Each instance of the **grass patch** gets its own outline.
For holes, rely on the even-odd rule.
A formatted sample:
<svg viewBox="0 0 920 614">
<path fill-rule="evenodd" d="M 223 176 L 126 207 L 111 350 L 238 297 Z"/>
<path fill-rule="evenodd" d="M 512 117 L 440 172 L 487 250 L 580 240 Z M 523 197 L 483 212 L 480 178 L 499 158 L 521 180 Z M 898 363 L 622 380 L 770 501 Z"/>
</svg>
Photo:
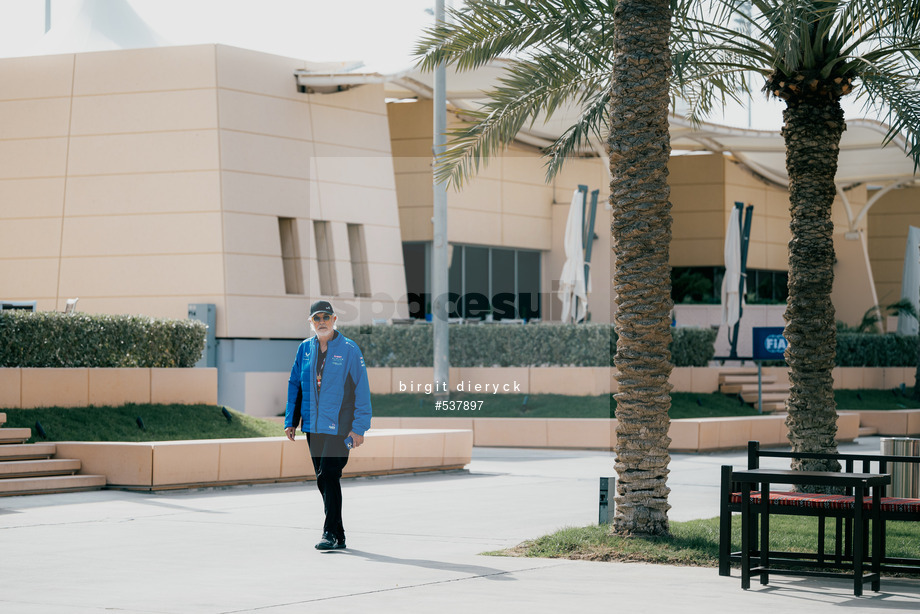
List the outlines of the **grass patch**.
<svg viewBox="0 0 920 614">
<path fill-rule="evenodd" d="M 228 408 L 231 420 L 226 419 L 218 405 L 184 405 L 130 404 L 119 407 L 97 406 L 74 408 L 1 409 L 7 416 L 5 427 L 31 428 L 33 433 L 29 443 L 40 441 L 121 441 L 128 442 L 265 437 L 283 436 L 283 425 L 246 415 Z M 40 423 L 48 438 L 40 438 L 34 425 Z M 144 430 L 136 423 L 139 417 L 143 423 Z"/>
<path fill-rule="evenodd" d="M 7 417 L 6 427 L 33 428 L 33 437 L 28 442 L 41 441 L 34 429 L 35 422 L 41 423 L 50 441 L 156 441 L 283 436 L 283 429 L 280 424 L 246 415 L 228 408 L 232 420 L 228 423 L 218 405 L 175 405 L 129 404 L 121 407 L 96 406 L 72 408 L 0 409 Z M 418 417 L 613 418 L 616 404 L 611 395 L 588 396 L 453 393 L 451 401 L 477 403 L 478 410 L 435 411 L 433 395 L 409 394 L 371 395 L 375 416 Z M 720 394 L 672 393 L 671 419 L 757 415 L 757 410 L 733 397 Z M 848 410 L 920 408 L 920 403 L 909 398 L 910 391 L 890 390 L 836 390 L 837 407 Z M 143 421 L 145 429 L 138 427 L 137 417 Z"/>
<path fill-rule="evenodd" d="M 580 528 L 570 527 L 519 545 L 507 550 L 487 552 L 488 555 L 578 559 L 582 560 L 634 562 L 711 567 L 718 567 L 719 518 L 670 523 L 672 535 L 668 537 L 623 537 L 610 534 L 610 525 L 594 525 Z M 771 550 L 794 552 L 817 552 L 817 518 L 770 515 Z M 885 550 L 889 556 L 920 558 L 920 527 L 917 522 L 886 522 L 887 541 Z M 733 515 L 733 551 L 740 550 L 741 515 Z M 825 538 L 826 552 L 833 553 L 833 522 L 828 522 Z"/>
<path fill-rule="evenodd" d="M 913 409 L 920 408 L 920 402 L 911 398 L 912 388 L 906 388 L 902 391 L 899 387 L 888 390 L 835 390 L 835 397 L 837 408 L 844 410 L 880 410 L 903 409 Z"/>
<path fill-rule="evenodd" d="M 672 420 L 677 419 L 744 416 L 759 415 L 756 408 L 740 401 L 738 397 L 715 393 L 703 394 L 678 392 L 672 394 L 672 403 L 669 415 Z"/>
<path fill-rule="evenodd" d="M 375 416 L 421 417 L 462 417 L 466 418 L 511 417 L 544 418 L 611 418 L 611 402 L 609 395 L 587 396 L 500 394 L 486 394 L 452 393 L 449 399 L 457 405 L 475 403 L 479 409 L 473 410 L 456 409 L 452 411 L 436 410 L 433 395 L 421 394 L 404 394 L 372 395 L 373 412 Z"/>
<path fill-rule="evenodd" d="M 481 394 L 459 393 L 451 394 L 450 399 L 458 404 L 475 402 L 480 409 L 444 411 L 435 410 L 435 400 L 431 394 L 405 394 L 372 395 L 372 402 L 375 416 L 402 417 L 483 417 L 568 418 L 613 418 L 616 404 L 611 395 L 589 396 L 498 394 Z M 671 419 L 757 415 L 757 410 L 749 405 L 740 403 L 738 399 L 721 394 L 672 393 Z"/>
<path fill-rule="evenodd" d="M 455 402 L 477 403 L 478 410 L 458 409 L 450 411 L 436 410 L 433 395 L 418 393 L 397 394 L 373 394 L 372 401 L 375 416 L 398 417 L 480 417 L 569 418 L 614 418 L 616 403 L 611 395 L 592 396 L 498 394 L 452 393 L 449 398 Z M 673 392 L 669 415 L 672 420 L 698 418 L 748 416 L 758 415 L 757 407 L 741 402 L 738 397 L 715 393 L 697 393 Z M 920 408 L 920 402 L 909 398 L 911 390 L 835 390 L 835 397 L 838 408 L 846 410 L 882 410 L 912 408 Z"/>
</svg>

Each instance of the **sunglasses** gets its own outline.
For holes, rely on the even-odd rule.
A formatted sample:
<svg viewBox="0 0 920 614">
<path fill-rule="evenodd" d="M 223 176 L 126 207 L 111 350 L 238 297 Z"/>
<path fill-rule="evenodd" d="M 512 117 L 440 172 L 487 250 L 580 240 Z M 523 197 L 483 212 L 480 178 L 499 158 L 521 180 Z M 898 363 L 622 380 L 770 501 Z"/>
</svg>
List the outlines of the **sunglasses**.
<svg viewBox="0 0 920 614">
<path fill-rule="evenodd" d="M 324 313 L 322 314 L 315 314 L 312 318 L 312 322 L 326 322 L 332 319 L 333 316 Z"/>
</svg>

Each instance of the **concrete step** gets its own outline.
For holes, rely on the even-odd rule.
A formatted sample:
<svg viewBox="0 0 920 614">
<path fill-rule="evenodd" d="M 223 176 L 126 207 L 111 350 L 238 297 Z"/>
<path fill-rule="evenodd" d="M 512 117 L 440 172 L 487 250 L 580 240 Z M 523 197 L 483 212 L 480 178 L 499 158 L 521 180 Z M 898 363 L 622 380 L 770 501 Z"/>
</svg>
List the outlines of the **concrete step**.
<svg viewBox="0 0 920 614">
<path fill-rule="evenodd" d="M 785 412 L 786 408 L 785 400 L 781 402 L 775 401 L 768 402 L 764 401 L 762 406 L 762 410 L 764 414 L 771 413 L 780 413 Z M 755 409 L 756 407 L 756 400 L 755 402 Z"/>
<path fill-rule="evenodd" d="M 7 444 L 0 447 L 0 461 L 23 460 L 27 460 L 47 458 L 51 458 L 56 453 L 56 446 L 52 443 L 36 443 L 34 444 Z"/>
<path fill-rule="evenodd" d="M 747 375 L 757 375 L 757 367 L 736 367 L 734 368 L 720 371 L 720 376 Z"/>
<path fill-rule="evenodd" d="M 4 413 L 0 413 L 0 426 L 1 426 L 6 422 L 7 418 L 6 414 Z"/>
<path fill-rule="evenodd" d="M 97 475 L 74 475 L 70 476 L 60 476 L 17 478 L 6 479 L 0 480 L 0 496 L 6 496 L 95 490 L 103 488 L 107 482 L 105 476 Z"/>
<path fill-rule="evenodd" d="M 0 431 L 0 444 L 20 444 L 26 441 L 32 436 L 31 429 L 27 428 L 2 428 Z"/>
<path fill-rule="evenodd" d="M 741 394 L 752 391 L 756 394 L 758 387 L 756 382 L 752 384 L 724 384 L 720 385 L 719 391 L 724 394 Z M 761 387 L 764 392 L 780 392 L 789 390 L 789 385 L 780 383 L 763 383 Z"/>
<path fill-rule="evenodd" d="M 878 434 L 878 430 L 876 427 L 866 426 L 860 426 L 858 430 L 858 437 L 862 437 L 873 436 Z"/>
<path fill-rule="evenodd" d="M 28 460 L 0 461 L 0 479 L 15 478 L 34 476 L 44 476 L 71 475 L 77 473 L 81 468 L 81 461 L 77 459 L 42 459 L 38 460 Z"/>
<path fill-rule="evenodd" d="M 720 374 L 719 379 L 720 386 L 727 384 L 757 384 L 758 378 L 756 374 L 750 375 L 732 375 Z M 764 375 L 761 379 L 763 384 L 771 384 L 776 382 L 777 380 L 775 376 Z"/>
<path fill-rule="evenodd" d="M 788 390 L 781 392 L 763 392 L 761 396 L 764 403 L 769 402 L 783 402 L 788 398 L 789 394 Z M 758 394 L 755 388 L 755 391 L 745 391 L 740 394 L 742 400 L 748 403 L 756 404 L 758 400 Z"/>
</svg>

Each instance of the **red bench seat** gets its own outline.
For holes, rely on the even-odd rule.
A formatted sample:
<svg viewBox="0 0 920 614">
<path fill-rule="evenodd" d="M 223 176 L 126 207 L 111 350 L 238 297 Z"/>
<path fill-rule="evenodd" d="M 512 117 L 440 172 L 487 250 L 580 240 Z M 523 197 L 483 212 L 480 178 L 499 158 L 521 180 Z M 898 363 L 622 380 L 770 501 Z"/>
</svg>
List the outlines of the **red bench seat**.
<svg viewBox="0 0 920 614">
<path fill-rule="evenodd" d="M 771 505 L 834 510 L 851 508 L 854 503 L 854 497 L 850 495 L 818 494 L 794 492 L 780 492 L 770 491 L 770 498 Z M 885 497 L 881 497 L 881 512 L 915 513 L 920 514 L 920 499 Z M 761 494 L 755 491 L 751 493 L 751 504 L 761 504 Z M 733 492 L 730 501 L 734 504 L 741 504 L 741 492 Z M 871 499 L 866 498 L 864 502 L 864 509 L 871 509 Z"/>
</svg>

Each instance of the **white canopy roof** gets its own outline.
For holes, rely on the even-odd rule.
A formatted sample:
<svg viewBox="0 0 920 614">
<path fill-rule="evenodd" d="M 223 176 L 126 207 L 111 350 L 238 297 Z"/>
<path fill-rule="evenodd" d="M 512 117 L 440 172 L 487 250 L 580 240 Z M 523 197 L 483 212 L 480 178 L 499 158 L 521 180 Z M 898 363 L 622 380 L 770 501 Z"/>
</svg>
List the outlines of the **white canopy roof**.
<svg viewBox="0 0 920 614">
<path fill-rule="evenodd" d="M 672 151 L 706 151 L 730 154 L 741 163 L 768 180 L 784 185 L 788 182 L 785 166 L 785 144 L 779 131 L 746 129 L 707 123 L 696 125 L 673 113 L 670 118 Z M 836 181 L 840 189 L 858 183 L 869 183 L 881 187 L 893 187 L 918 180 L 912 160 L 905 155 L 905 139 L 899 135 L 886 146 L 882 146 L 889 127 L 877 121 L 866 119 L 850 119 L 842 138 Z M 318 91 L 333 91 L 340 88 L 371 82 L 383 83 L 387 95 L 393 98 L 432 97 L 433 74 L 411 70 L 387 76 L 378 73 L 298 71 L 298 85 Z M 456 112 L 478 108 L 486 96 L 482 93 L 491 88 L 504 70 L 503 61 L 498 61 L 476 70 L 458 73 L 449 68 L 447 72 L 447 99 Z M 560 109 L 547 121 L 526 125 L 518 136 L 520 142 L 546 147 L 574 121 L 576 109 Z M 597 147 L 594 152 L 600 153 L 603 148 Z"/>
</svg>

